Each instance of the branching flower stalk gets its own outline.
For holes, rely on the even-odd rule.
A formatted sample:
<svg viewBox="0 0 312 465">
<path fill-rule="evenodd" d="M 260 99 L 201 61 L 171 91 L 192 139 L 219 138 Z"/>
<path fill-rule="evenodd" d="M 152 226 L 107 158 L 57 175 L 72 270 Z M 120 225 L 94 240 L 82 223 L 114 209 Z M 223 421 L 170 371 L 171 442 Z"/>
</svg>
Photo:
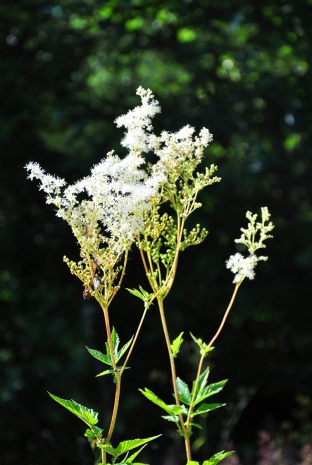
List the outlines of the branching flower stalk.
<svg viewBox="0 0 312 465">
<path fill-rule="evenodd" d="M 174 423 L 184 440 L 188 465 L 198 465 L 192 460 L 190 439 L 193 427 L 200 427 L 193 419 L 198 415 L 204 414 L 225 405 L 201 403 L 207 398 L 223 389 L 226 380 L 207 385 L 209 369 L 203 370 L 204 359 L 213 348 L 213 344 L 221 332 L 241 284 L 246 277 L 253 279 L 255 275 L 254 269 L 257 263 L 268 258 L 256 255 L 257 250 L 265 247 L 264 241 L 269 238 L 274 225 L 269 221 L 270 215 L 266 207 L 261 209 L 262 221 L 257 223 L 257 215 L 247 212 L 248 226 L 236 242 L 247 246 L 249 256 L 245 258 L 237 252 L 225 264 L 235 275 L 234 281 L 236 285 L 230 302 L 218 330 L 208 345 L 191 335 L 200 350 L 200 359 L 196 377 L 191 389 L 177 376 L 175 362 L 183 340 L 183 332 L 171 342 L 166 320 L 164 301 L 172 288 L 176 274 L 180 252 L 193 245 L 201 244 L 209 232 L 198 225 L 189 231 L 185 227 L 187 219 L 201 204 L 196 200 L 200 191 L 220 180 L 215 174 L 217 167 L 213 164 L 205 169 L 204 174 L 196 171 L 203 157 L 204 150 L 212 140 L 209 130 L 204 127 L 196 137 L 194 128 L 187 125 L 175 133 L 164 131 L 158 137 L 153 133 L 152 118 L 161 110 L 151 91 L 138 87 L 137 94 L 141 99 L 141 105 L 116 119 L 117 126 L 127 128 L 121 144 L 128 150 L 128 155 L 122 159 L 112 152 L 91 170 L 91 174 L 74 184 L 67 186 L 64 180 L 45 173 L 37 163 L 29 163 L 26 167 L 29 173 L 28 178 L 40 180 L 40 189 L 46 193 L 48 203 L 56 206 L 57 215 L 69 223 L 79 245 L 81 260 L 77 263 L 64 258 L 72 273 L 82 281 L 84 289 L 83 294 L 84 299 L 95 298 L 103 310 L 107 337 L 106 353 L 87 348 L 91 355 L 106 365 L 106 370 L 97 376 L 111 374 L 115 383 L 115 397 L 108 433 L 103 438 L 103 430 L 96 426 L 98 413 L 73 401 L 66 400 L 50 394 L 52 398 L 76 415 L 89 426 L 85 434 L 101 451 L 101 465 L 107 465 L 106 453 L 111 455 L 112 465 L 125 464 L 140 465 L 133 461 L 141 449 L 129 457 L 128 452 L 134 448 L 142 446 L 156 437 L 123 441 L 115 448 L 110 444 L 116 422 L 121 390 L 121 378 L 138 337 L 146 314 L 153 301 L 157 302 L 169 358 L 175 404 L 168 405 L 147 388 L 142 393 L 166 412 L 165 419 Z M 110 326 L 109 308 L 123 281 L 130 249 L 135 242 L 138 248 L 152 293 L 147 292 L 141 287 L 129 291 L 144 302 L 144 311 L 134 337 L 119 350 L 119 338 L 115 329 Z M 202 465 L 215 465 L 232 452 L 220 451 Z M 144 155 L 152 151 L 158 159 L 154 164 L 145 165 Z M 127 355 L 122 366 L 119 361 L 127 351 Z M 167 212 L 168 206 L 174 211 L 173 217 Z"/>
</svg>

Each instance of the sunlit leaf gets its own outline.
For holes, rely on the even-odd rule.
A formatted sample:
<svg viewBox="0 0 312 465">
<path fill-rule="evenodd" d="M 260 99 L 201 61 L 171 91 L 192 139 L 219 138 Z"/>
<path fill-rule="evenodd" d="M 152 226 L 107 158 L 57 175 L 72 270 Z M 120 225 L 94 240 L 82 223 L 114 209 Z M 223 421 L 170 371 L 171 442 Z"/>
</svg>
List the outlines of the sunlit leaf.
<svg viewBox="0 0 312 465">
<path fill-rule="evenodd" d="M 210 459 L 203 462 L 203 465 L 215 465 L 225 458 L 226 457 L 234 453 L 234 451 L 232 451 L 226 452 L 222 451 L 213 455 Z"/>
<path fill-rule="evenodd" d="M 185 333 L 181 332 L 178 337 L 174 340 L 170 346 L 172 355 L 175 358 L 178 354 L 180 350 L 181 345 L 183 341 L 182 335 Z"/>
<path fill-rule="evenodd" d="M 116 362 L 118 362 L 123 355 L 127 350 L 131 343 L 133 339 L 133 337 L 131 337 L 131 339 L 119 350 L 116 358 Z"/>
<path fill-rule="evenodd" d="M 89 409 L 76 402 L 72 400 L 68 400 L 60 398 L 49 393 L 50 396 L 57 402 L 70 411 L 75 415 L 81 419 L 83 421 L 92 429 L 92 425 L 93 426 L 98 423 L 98 413 L 95 412 L 91 409 Z"/>
<path fill-rule="evenodd" d="M 104 430 L 96 426 L 93 426 L 92 429 L 87 429 L 84 435 L 86 437 L 93 439 L 101 436 L 101 435 Z"/>
<path fill-rule="evenodd" d="M 137 439 L 124 441 L 120 442 L 118 446 L 114 449 L 111 445 L 98 443 L 99 447 L 115 457 L 116 458 L 120 455 L 153 440 L 161 436 L 162 435 L 158 435 L 156 436 L 151 437 L 144 439 Z"/>
<path fill-rule="evenodd" d="M 211 384 L 206 387 L 200 392 L 197 395 L 194 402 L 194 406 L 196 405 L 206 398 L 219 392 L 222 390 L 227 381 L 228 380 L 224 380 L 219 382 Z"/>
<path fill-rule="evenodd" d="M 182 406 L 174 405 L 168 405 L 154 394 L 153 392 L 146 388 L 144 392 L 142 389 L 139 389 L 141 393 L 151 401 L 167 412 L 168 414 L 173 416 L 176 415 L 183 413 L 183 409 Z"/>
<path fill-rule="evenodd" d="M 191 401 L 191 394 L 188 387 L 186 383 L 179 378 L 177 378 L 177 387 L 180 401 L 187 405 L 190 405 Z"/>
<path fill-rule="evenodd" d="M 91 349 L 87 347 L 86 347 L 90 354 L 95 358 L 103 363 L 108 364 L 106 365 L 112 366 L 112 363 L 110 355 L 106 355 L 97 350 Z"/>
<path fill-rule="evenodd" d="M 227 404 L 221 404 L 217 403 L 211 404 L 203 403 L 193 412 L 193 416 L 205 413 L 216 409 L 226 405 Z"/>
</svg>

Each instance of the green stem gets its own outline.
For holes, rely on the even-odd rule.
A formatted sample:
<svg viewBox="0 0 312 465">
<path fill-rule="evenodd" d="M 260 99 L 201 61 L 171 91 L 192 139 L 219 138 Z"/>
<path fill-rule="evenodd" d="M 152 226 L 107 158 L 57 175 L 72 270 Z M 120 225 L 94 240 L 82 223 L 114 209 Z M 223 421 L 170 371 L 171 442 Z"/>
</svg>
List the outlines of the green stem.
<svg viewBox="0 0 312 465">
<path fill-rule="evenodd" d="M 114 404 L 111 421 L 108 433 L 106 438 L 104 442 L 105 444 L 109 444 L 110 441 L 113 433 L 116 421 L 118 408 L 119 404 L 121 385 L 121 379 L 119 374 L 117 375 L 116 376 L 116 386 Z M 101 459 L 103 464 L 106 464 L 106 451 L 102 449 L 101 452 Z"/>
<path fill-rule="evenodd" d="M 200 375 L 201 375 L 203 362 L 206 355 L 206 353 L 203 353 L 200 359 L 196 378 L 192 397 L 187 418 L 186 423 L 186 428 L 189 435 L 191 428 L 190 422 L 191 418 L 191 415 L 193 411 L 193 407 L 197 389 Z M 208 348 L 211 347 L 219 335 L 224 325 L 228 315 L 232 307 L 236 297 L 237 293 L 242 281 L 240 281 L 235 287 L 234 291 L 226 311 L 219 327 L 213 338 L 211 340 L 208 345 Z"/>
<path fill-rule="evenodd" d="M 170 344 L 170 339 L 169 335 L 165 316 L 164 312 L 163 299 L 157 298 L 160 314 L 162 324 L 166 342 L 170 363 L 173 386 L 175 399 L 177 405 L 181 405 L 180 404 L 176 379 L 177 379 L 176 372 L 174 357 L 172 356 Z M 187 459 L 187 461 L 191 461 L 191 454 L 190 441 L 184 421 L 182 413 L 179 415 L 180 423 L 185 440 L 185 444 Z"/>
<path fill-rule="evenodd" d="M 117 367 L 114 355 L 114 350 L 112 342 L 109 317 L 108 311 L 108 307 L 104 305 L 101 305 L 103 310 L 106 328 L 108 344 L 109 344 L 110 353 L 114 371 L 115 371 Z"/>
<path fill-rule="evenodd" d="M 145 317 L 147 312 L 148 308 L 145 308 L 138 327 L 131 345 L 126 357 L 125 362 L 124 362 L 119 374 L 121 376 L 127 364 L 135 344 L 141 328 Z"/>
<path fill-rule="evenodd" d="M 116 380 L 116 386 L 115 395 L 114 406 L 112 414 L 111 422 L 107 436 L 105 442 L 107 444 L 109 443 L 112 436 L 116 421 L 118 408 L 119 404 L 121 385 L 121 379 L 120 374 L 116 374 L 115 376 Z"/>
<path fill-rule="evenodd" d="M 106 464 L 106 451 L 102 449 L 101 450 L 101 462 L 104 464 Z"/>
<path fill-rule="evenodd" d="M 224 325 L 228 315 L 232 307 L 234 302 L 239 288 L 243 280 L 236 284 L 232 297 L 230 301 L 227 309 L 225 313 L 221 323 L 216 333 L 208 345 L 208 347 L 211 347 L 219 335 Z"/>
<path fill-rule="evenodd" d="M 117 371 L 117 367 L 114 355 L 114 351 L 112 341 L 108 309 L 107 305 L 101 305 L 104 315 L 108 343 L 112 362 L 113 368 L 115 372 L 116 386 L 114 403 L 111 421 L 107 437 L 104 441 L 104 443 L 109 443 L 115 426 L 118 408 L 120 395 L 121 380 L 119 374 Z M 106 451 L 102 450 L 101 455 L 102 463 L 106 465 Z"/>
</svg>

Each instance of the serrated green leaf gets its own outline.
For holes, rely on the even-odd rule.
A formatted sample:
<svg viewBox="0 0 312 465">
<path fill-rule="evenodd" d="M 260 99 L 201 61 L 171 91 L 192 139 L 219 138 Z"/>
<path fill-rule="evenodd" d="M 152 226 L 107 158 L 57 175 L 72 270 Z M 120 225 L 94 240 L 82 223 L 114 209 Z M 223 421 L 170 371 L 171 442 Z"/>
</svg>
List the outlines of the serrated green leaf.
<svg viewBox="0 0 312 465">
<path fill-rule="evenodd" d="M 179 415 L 183 413 L 184 411 L 183 407 L 185 406 L 173 405 L 168 405 L 170 411 L 169 413 L 173 415 Z"/>
<path fill-rule="evenodd" d="M 145 299 L 150 300 L 154 295 L 153 293 L 149 293 L 142 288 L 143 287 L 139 285 L 139 288 L 142 294 L 145 298 Z"/>
<path fill-rule="evenodd" d="M 178 416 L 174 416 L 171 415 L 167 416 L 160 416 L 163 418 L 168 421 L 174 422 L 175 423 L 179 423 L 179 418 Z"/>
<path fill-rule="evenodd" d="M 92 429 L 93 426 L 98 423 L 98 418 L 97 420 L 98 413 L 95 412 L 91 409 L 89 409 L 76 402 L 72 400 L 68 400 L 60 398 L 49 393 L 52 399 L 59 403 L 64 407 L 70 411 L 79 418 L 83 421 Z"/>
<path fill-rule="evenodd" d="M 116 449 L 117 455 L 118 456 L 133 449 L 153 440 L 161 436 L 162 435 L 158 435 L 156 436 L 151 437 L 144 439 L 137 439 L 124 441 L 120 442 Z"/>
<path fill-rule="evenodd" d="M 203 403 L 198 407 L 196 411 L 193 412 L 193 416 L 205 413 L 211 411 L 224 406 L 227 404 L 221 404 L 217 403 L 211 404 Z"/>
<path fill-rule="evenodd" d="M 153 298 L 154 294 L 153 293 L 149 293 L 146 291 L 140 286 L 139 285 L 140 291 L 139 291 L 136 289 L 131 290 L 133 289 L 126 288 L 130 293 L 141 299 L 144 303 L 145 308 L 148 308 L 149 306 L 149 301 Z"/>
<path fill-rule="evenodd" d="M 209 374 L 210 373 L 210 369 L 208 366 L 207 369 L 200 375 L 198 385 L 198 392 L 201 392 L 203 390 L 207 383 Z"/>
<path fill-rule="evenodd" d="M 201 425 L 197 423 L 193 422 L 190 423 L 190 424 L 195 427 L 202 430 L 203 429 Z"/>
<path fill-rule="evenodd" d="M 106 370 L 96 375 L 96 377 L 98 377 L 103 376 L 107 374 L 111 374 L 115 375 L 115 373 L 114 369 L 109 369 L 111 370 Z"/>
<path fill-rule="evenodd" d="M 200 392 L 197 395 L 194 402 L 194 406 L 196 405 L 206 398 L 219 392 L 222 390 L 227 381 L 228 380 L 224 380 L 219 382 L 211 384 L 206 387 Z"/>
<path fill-rule="evenodd" d="M 104 363 L 110 366 L 114 366 L 112 364 L 110 353 L 108 352 L 109 355 L 106 355 L 97 350 L 91 349 L 87 347 L 86 347 L 90 354 L 95 358 L 103 363 Z"/>
<path fill-rule="evenodd" d="M 158 435 L 156 436 L 144 439 L 137 439 L 120 442 L 118 446 L 114 449 L 111 445 L 98 443 L 98 447 L 99 447 L 107 452 L 111 455 L 116 459 L 118 456 L 131 450 L 155 439 L 161 436 L 162 435 Z M 128 462 L 120 462 L 123 463 L 132 463 L 127 461 Z M 134 459 L 135 457 L 137 455 L 134 455 Z"/>
<path fill-rule="evenodd" d="M 234 453 L 234 451 L 232 451 L 226 452 L 222 451 L 213 455 L 210 459 L 203 462 L 203 465 L 215 465 L 225 458 L 226 457 Z"/>
<path fill-rule="evenodd" d="M 197 339 L 191 332 L 190 334 L 196 344 L 200 347 L 200 354 L 205 356 L 214 349 L 214 347 L 210 347 L 199 338 Z"/>
<path fill-rule="evenodd" d="M 126 291 L 127 289 L 130 293 L 144 301 L 144 295 L 143 295 L 136 289 L 134 289 L 126 288 Z"/>
<path fill-rule="evenodd" d="M 131 343 L 133 339 L 133 335 L 130 340 L 122 347 L 120 351 L 119 350 L 115 361 L 118 362 L 123 355 L 127 350 Z"/>
<path fill-rule="evenodd" d="M 139 389 L 140 392 L 151 401 L 167 412 L 168 414 L 173 416 L 176 415 L 183 413 L 183 409 L 181 406 L 175 405 L 168 405 L 154 394 L 153 392 L 146 388 L 144 392 L 142 389 Z"/>
<path fill-rule="evenodd" d="M 116 361 L 118 354 L 118 349 L 120 341 L 119 337 L 115 329 L 116 328 L 113 328 L 111 334 L 111 338 L 114 351 L 114 356 Z M 109 351 L 108 352 L 109 354 Z"/>
<path fill-rule="evenodd" d="M 176 381 L 177 383 L 177 387 L 180 401 L 187 405 L 190 405 L 191 401 L 191 394 L 187 385 L 187 384 L 178 377 L 177 377 Z"/>
<path fill-rule="evenodd" d="M 92 429 L 87 429 L 84 435 L 85 437 L 93 439 L 96 438 L 100 437 L 102 433 L 104 430 L 96 426 L 93 426 Z"/>
<path fill-rule="evenodd" d="M 97 444 L 98 448 L 99 447 L 107 452 L 111 455 L 115 457 L 119 456 L 118 455 L 116 452 L 116 449 L 111 446 L 112 445 L 107 444 L 103 444 L 99 442 Z"/>
<path fill-rule="evenodd" d="M 118 348 L 120 341 L 118 334 L 117 335 L 116 331 L 114 327 L 111 333 L 111 338 L 114 352 L 115 364 L 121 358 L 131 344 L 133 337 L 118 351 Z M 95 358 L 103 363 L 113 367 L 112 359 L 111 358 L 110 349 L 108 341 L 105 343 L 106 349 L 106 354 L 101 353 L 103 352 L 86 347 L 90 354 Z M 110 373 L 110 371 L 106 371 L 100 374 L 105 374 Z"/>
<path fill-rule="evenodd" d="M 202 391 L 206 385 L 207 383 L 210 370 L 208 366 L 204 371 L 199 377 L 199 379 L 197 385 L 195 399 L 197 398 Z M 194 391 L 196 382 L 194 380 L 192 387 L 191 395 L 193 396 Z"/>
<path fill-rule="evenodd" d="M 93 430 L 87 429 L 84 435 L 85 437 L 90 438 L 92 439 L 96 437 L 95 433 L 92 431 Z"/>
<path fill-rule="evenodd" d="M 183 339 L 182 337 L 184 333 L 182 331 L 179 335 L 173 342 L 170 346 L 172 355 L 175 358 L 178 354 L 180 350 L 181 345 L 183 341 Z"/>
<path fill-rule="evenodd" d="M 147 444 L 144 444 L 146 445 L 142 445 L 144 446 L 142 447 L 137 451 L 133 453 L 130 457 L 128 457 L 125 459 L 127 464 L 129 464 L 133 462 L 133 461 L 141 451 L 145 448 Z M 122 463 L 124 463 L 123 461 Z"/>
</svg>

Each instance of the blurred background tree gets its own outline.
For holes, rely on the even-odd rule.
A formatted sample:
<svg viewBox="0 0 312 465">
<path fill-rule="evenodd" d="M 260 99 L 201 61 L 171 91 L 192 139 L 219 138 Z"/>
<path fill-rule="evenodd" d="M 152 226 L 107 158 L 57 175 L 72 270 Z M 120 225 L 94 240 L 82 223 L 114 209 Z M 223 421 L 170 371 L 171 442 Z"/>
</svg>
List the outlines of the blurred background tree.
<svg viewBox="0 0 312 465">
<path fill-rule="evenodd" d="M 259 212 L 261 206 L 268 206 L 276 227 L 273 240 L 268 244 L 269 261 L 260 265 L 254 282 L 245 282 L 210 361 L 212 382 L 227 377 L 230 381 L 218 400 L 227 402 L 227 408 L 211 414 L 203 424 L 203 430 L 195 441 L 196 459 L 203 460 L 232 440 L 243 465 L 257 463 L 257 433 L 264 429 L 298 452 L 311 436 L 312 345 L 311 340 L 312 261 L 311 144 L 308 137 L 312 124 L 311 47 L 312 0 L 234 1 L 218 0 L 51 0 L 2 0 L 0 7 L 1 180 L 0 229 L 2 248 L 0 278 L 1 392 L 1 463 L 41 465 L 94 464 L 88 443 L 82 438 L 83 426 L 49 399 L 46 390 L 65 398 L 72 398 L 99 411 L 104 424 L 110 415 L 112 388 L 108 380 L 93 378 L 99 368 L 83 347 L 87 345 L 101 350 L 104 343 L 104 326 L 100 309 L 91 301 L 83 301 L 81 285 L 69 272 L 62 260 L 64 254 L 74 259 L 79 253 L 70 230 L 46 203 L 35 184 L 26 180 L 25 163 L 37 160 L 46 170 L 71 182 L 88 174 L 89 168 L 113 148 L 121 155 L 120 140 L 123 134 L 113 123 L 115 118 L 139 103 L 134 90 L 140 85 L 151 88 L 162 105 L 162 115 L 155 119 L 155 130 L 176 130 L 188 123 L 198 129 L 208 127 L 215 137 L 204 162 L 218 164 L 222 182 L 201 194 L 202 207 L 193 218 L 211 231 L 205 243 L 183 254 L 175 286 L 167 305 L 171 336 L 188 330 L 208 341 L 218 326 L 232 291 L 231 276 L 223 263 L 235 250 L 234 241 L 245 222 L 245 210 Z M 168 393 L 168 364 L 157 311 L 151 310 L 130 363 L 133 369 L 127 372 L 115 439 L 134 438 L 166 432 L 147 452 L 151 464 L 181 464 L 181 451 L 173 430 L 159 416 L 158 411 L 137 393 L 144 385 L 159 393 Z M 137 300 L 123 291 L 115 299 L 112 319 L 123 342 L 129 339 L 142 312 Z M 181 378 L 190 381 L 195 369 L 194 346 L 186 342 L 178 364 Z M 136 251 L 132 253 L 125 288 L 146 284 Z"/>
</svg>

